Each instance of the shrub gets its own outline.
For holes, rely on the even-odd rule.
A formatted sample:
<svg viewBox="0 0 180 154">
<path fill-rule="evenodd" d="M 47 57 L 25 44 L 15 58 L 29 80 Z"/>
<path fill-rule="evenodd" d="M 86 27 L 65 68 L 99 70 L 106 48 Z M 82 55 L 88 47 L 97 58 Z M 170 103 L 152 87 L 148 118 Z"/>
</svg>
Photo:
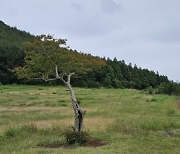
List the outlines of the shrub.
<svg viewBox="0 0 180 154">
<path fill-rule="evenodd" d="M 175 95 L 179 96 L 180 94 L 180 84 L 174 83 L 175 82 L 170 82 L 168 83 L 162 83 L 162 84 L 158 86 L 158 93 L 159 93 L 162 94 L 160 93 L 171 95 Z"/>
<path fill-rule="evenodd" d="M 151 87 L 149 87 L 146 89 L 148 94 L 154 94 L 155 92 L 155 90 Z"/>
<path fill-rule="evenodd" d="M 156 98 L 152 98 L 151 101 L 152 102 L 157 102 L 157 99 Z"/>
<path fill-rule="evenodd" d="M 89 138 L 89 134 L 88 133 L 83 131 L 79 132 L 76 132 L 71 130 L 67 130 L 65 131 L 64 131 L 62 135 L 64 136 L 67 144 L 72 145 L 82 145 L 88 142 Z"/>
</svg>

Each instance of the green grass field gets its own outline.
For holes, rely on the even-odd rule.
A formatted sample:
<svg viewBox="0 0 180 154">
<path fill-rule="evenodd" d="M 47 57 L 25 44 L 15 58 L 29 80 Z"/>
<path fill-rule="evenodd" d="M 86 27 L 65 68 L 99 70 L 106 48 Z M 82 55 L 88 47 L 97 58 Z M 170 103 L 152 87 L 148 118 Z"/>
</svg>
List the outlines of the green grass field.
<svg viewBox="0 0 180 154">
<path fill-rule="evenodd" d="M 81 102 L 80 106 L 87 111 L 84 122 L 84 130 L 89 132 L 92 138 L 107 142 L 105 146 L 95 148 L 87 147 L 79 147 L 68 149 L 61 148 L 57 149 L 43 148 L 36 145 L 46 143 L 63 143 L 64 139 L 61 134 L 63 130 L 73 126 L 74 117 L 69 94 L 65 87 L 25 86 L 10 86 L 0 86 L 0 153 L 4 154 L 15 153 L 19 154 L 38 153 L 78 153 L 104 154 L 125 153 L 147 153 L 178 154 L 180 150 L 180 98 L 174 96 L 160 95 L 149 95 L 142 91 L 123 89 L 94 89 L 74 88 L 77 98 Z"/>
</svg>

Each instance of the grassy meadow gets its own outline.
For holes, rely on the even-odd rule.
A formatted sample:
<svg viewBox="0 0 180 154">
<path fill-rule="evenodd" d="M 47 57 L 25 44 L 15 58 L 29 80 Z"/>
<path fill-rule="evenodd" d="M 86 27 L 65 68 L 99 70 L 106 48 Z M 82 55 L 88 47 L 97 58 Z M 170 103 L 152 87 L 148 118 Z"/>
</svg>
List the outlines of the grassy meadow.
<svg viewBox="0 0 180 154">
<path fill-rule="evenodd" d="M 26 154 L 30 153 L 34 154 L 39 153 L 45 154 L 46 153 L 76 153 L 106 154 L 123 153 L 147 153 L 178 154 L 180 150 L 180 98 L 174 96 L 160 95 L 151 95 L 147 94 L 143 91 L 128 89 L 96 89 L 74 88 L 77 97 L 80 102 L 81 107 L 87 111 L 85 116 L 84 125 L 84 130 L 89 132 L 91 137 L 107 143 L 105 146 L 97 147 L 77 147 L 69 149 L 57 148 L 59 149 L 51 148 L 53 149 L 36 146 L 39 144 L 48 143 L 63 143 L 64 139 L 61 134 L 63 130 L 64 130 L 74 125 L 74 117 L 69 94 L 66 87 L 58 86 L 53 87 L 47 86 L 25 86 L 10 85 L 6 86 L 0 86 L 0 153 L 4 154 L 9 153 Z"/>
</svg>

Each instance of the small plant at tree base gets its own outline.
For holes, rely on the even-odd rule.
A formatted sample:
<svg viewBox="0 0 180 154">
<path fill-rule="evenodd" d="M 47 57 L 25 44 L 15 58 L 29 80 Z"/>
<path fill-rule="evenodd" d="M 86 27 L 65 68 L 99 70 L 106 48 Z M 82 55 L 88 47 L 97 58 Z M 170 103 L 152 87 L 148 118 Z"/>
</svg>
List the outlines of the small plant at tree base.
<svg viewBox="0 0 180 154">
<path fill-rule="evenodd" d="M 83 131 L 77 131 L 79 132 L 71 130 L 67 130 L 65 131 L 64 131 L 62 135 L 64 136 L 67 144 L 70 145 L 82 145 L 88 142 L 89 140 L 89 134 L 87 132 Z"/>
</svg>

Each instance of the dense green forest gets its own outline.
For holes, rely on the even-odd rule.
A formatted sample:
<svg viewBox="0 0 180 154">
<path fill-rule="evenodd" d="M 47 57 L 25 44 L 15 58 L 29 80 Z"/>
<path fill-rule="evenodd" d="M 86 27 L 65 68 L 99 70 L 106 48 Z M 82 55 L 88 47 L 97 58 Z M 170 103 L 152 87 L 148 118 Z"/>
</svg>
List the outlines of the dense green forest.
<svg viewBox="0 0 180 154">
<path fill-rule="evenodd" d="M 118 61 L 115 57 L 114 60 L 109 59 L 109 58 L 105 60 L 107 65 L 102 68 L 98 70 L 95 70 L 87 74 L 80 76 L 80 77 L 73 80 L 72 83 L 73 84 L 77 86 L 88 87 L 105 87 L 112 88 L 110 87 L 117 88 L 123 88 L 140 89 L 138 90 L 146 89 L 148 93 L 163 93 L 171 95 L 180 95 L 180 84 L 176 83 L 172 81 L 169 81 L 167 76 L 161 75 L 160 76 L 158 72 L 156 73 L 153 71 L 149 71 L 148 69 L 144 69 L 137 67 L 136 63 L 133 67 L 131 64 L 127 65 L 124 60 L 120 61 Z"/>
<path fill-rule="evenodd" d="M 4 84 L 7 84 L 17 82 L 17 81 L 16 77 L 12 71 L 13 68 L 17 66 L 19 66 L 23 64 L 24 54 L 25 54 L 24 51 L 23 42 L 27 41 L 31 41 L 36 37 L 24 31 L 17 30 L 17 28 L 15 27 L 11 27 L 0 21 L 0 82 Z"/>
<path fill-rule="evenodd" d="M 119 61 L 115 58 L 112 60 L 108 58 L 99 58 L 107 63 L 104 67 L 94 70 L 86 74 L 80 74 L 72 79 L 72 85 L 80 87 L 97 87 L 120 88 L 131 88 L 140 90 L 145 89 L 150 93 L 163 93 L 171 95 L 173 94 L 180 95 L 180 84 L 170 81 L 169 81 L 167 76 L 161 75 L 157 72 L 151 71 L 147 69 L 143 69 L 135 65 L 130 64 L 126 64 L 124 60 Z M 22 66 L 24 62 L 25 50 L 23 44 L 24 42 L 33 41 L 36 37 L 26 32 L 18 30 L 16 27 L 11 27 L 0 21 L 0 83 L 3 84 L 22 83 L 31 84 L 48 84 L 40 81 L 23 81 L 18 80 L 13 70 L 15 67 Z M 48 83 L 49 84 L 59 84 L 62 82 L 56 81 Z M 77 52 L 70 49 L 69 52 Z M 83 53 L 78 53 L 81 54 Z M 90 56 L 92 55 L 87 55 Z"/>
</svg>

